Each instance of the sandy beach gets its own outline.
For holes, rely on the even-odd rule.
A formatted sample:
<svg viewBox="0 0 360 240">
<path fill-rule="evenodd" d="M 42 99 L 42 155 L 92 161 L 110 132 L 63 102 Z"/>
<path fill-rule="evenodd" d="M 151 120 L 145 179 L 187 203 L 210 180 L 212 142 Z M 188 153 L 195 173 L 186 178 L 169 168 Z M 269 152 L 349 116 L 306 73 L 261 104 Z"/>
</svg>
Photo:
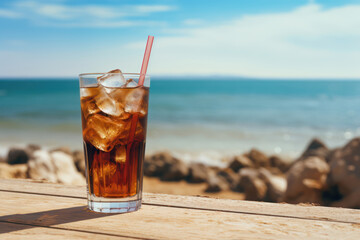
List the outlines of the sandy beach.
<svg viewBox="0 0 360 240">
<path fill-rule="evenodd" d="M 204 192 L 207 186 L 207 183 L 196 183 L 190 184 L 183 180 L 179 182 L 165 182 L 153 177 L 144 177 L 144 192 L 157 193 L 171 194 L 180 195 L 199 196 L 215 198 L 233 199 L 238 200 L 242 200 L 246 198 L 243 193 L 234 192 L 229 190 L 226 190 L 219 192 L 212 193 Z"/>
</svg>

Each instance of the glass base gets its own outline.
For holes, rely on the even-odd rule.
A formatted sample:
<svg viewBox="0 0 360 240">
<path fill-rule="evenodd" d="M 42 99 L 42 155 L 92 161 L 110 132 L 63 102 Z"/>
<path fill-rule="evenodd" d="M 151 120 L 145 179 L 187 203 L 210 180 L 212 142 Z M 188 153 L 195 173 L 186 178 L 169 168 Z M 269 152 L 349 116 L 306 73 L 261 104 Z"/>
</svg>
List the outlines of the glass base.
<svg viewBox="0 0 360 240">
<path fill-rule="evenodd" d="M 102 202 L 96 201 L 90 201 L 92 200 L 88 201 L 88 206 L 89 210 L 96 212 L 109 213 L 124 213 L 136 211 L 141 208 L 141 200 L 137 200 L 124 202 L 106 202 L 100 201 Z"/>
</svg>

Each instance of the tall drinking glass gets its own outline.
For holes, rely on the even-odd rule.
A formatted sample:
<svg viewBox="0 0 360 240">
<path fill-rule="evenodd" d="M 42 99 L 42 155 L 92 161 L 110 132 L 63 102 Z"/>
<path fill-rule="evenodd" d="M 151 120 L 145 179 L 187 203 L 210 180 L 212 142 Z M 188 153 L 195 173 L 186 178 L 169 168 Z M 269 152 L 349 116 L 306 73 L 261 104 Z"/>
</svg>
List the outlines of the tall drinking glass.
<svg viewBox="0 0 360 240">
<path fill-rule="evenodd" d="M 119 78 L 119 74 L 110 73 L 79 74 L 80 86 L 80 98 L 85 160 L 88 197 L 88 207 L 91 211 L 112 213 L 137 211 L 141 206 L 143 175 L 143 163 L 145 151 L 150 76 L 145 76 L 144 86 L 138 86 L 139 74 L 123 74 L 124 78 Z M 97 79 L 102 76 L 106 76 L 106 80 L 102 82 Z"/>
</svg>

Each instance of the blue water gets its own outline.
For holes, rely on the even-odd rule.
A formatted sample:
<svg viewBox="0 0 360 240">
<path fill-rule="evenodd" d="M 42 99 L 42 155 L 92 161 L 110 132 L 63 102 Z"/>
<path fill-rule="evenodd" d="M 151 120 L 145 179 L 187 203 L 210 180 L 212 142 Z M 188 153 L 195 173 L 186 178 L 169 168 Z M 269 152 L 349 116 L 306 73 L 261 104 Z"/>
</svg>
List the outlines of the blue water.
<svg viewBox="0 0 360 240">
<path fill-rule="evenodd" d="M 320 137 L 331 146 L 343 145 L 348 139 L 360 135 L 360 81 L 310 80 L 239 80 L 222 78 L 218 80 L 190 79 L 153 79 L 151 85 L 148 136 L 148 151 L 164 149 L 185 153 L 201 152 L 206 153 L 228 153 L 245 151 L 252 147 L 257 147 L 269 153 L 277 153 L 292 156 L 298 154 L 312 137 Z M 24 142 L 33 142 L 52 146 L 59 145 L 69 145 L 74 148 L 81 148 L 79 89 L 77 80 L 45 79 L 7 80 L 2 79 L 0 83 L 0 144 L 5 145 Z"/>
</svg>

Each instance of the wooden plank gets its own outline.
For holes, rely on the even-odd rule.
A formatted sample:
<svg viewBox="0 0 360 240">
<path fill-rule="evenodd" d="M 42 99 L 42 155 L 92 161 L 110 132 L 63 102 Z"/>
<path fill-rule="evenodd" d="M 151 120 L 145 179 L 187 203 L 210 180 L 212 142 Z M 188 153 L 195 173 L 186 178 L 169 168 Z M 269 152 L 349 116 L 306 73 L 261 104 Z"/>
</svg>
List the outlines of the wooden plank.
<svg viewBox="0 0 360 240">
<path fill-rule="evenodd" d="M 61 229 L 52 228 L 46 227 L 40 227 L 15 223 L 10 223 L 0 222 L 0 238 L 3 240 L 15 240 L 19 239 L 24 240 L 35 240 L 33 239 L 40 240 L 57 239 L 61 240 L 66 239 L 95 239 L 99 240 L 112 239 L 130 239 L 128 238 L 98 234 L 91 233 L 79 231 L 72 231 Z"/>
<path fill-rule="evenodd" d="M 163 206 L 210 210 L 219 211 L 217 210 L 239 213 L 254 215 L 274 216 L 288 218 L 308 219 L 350 223 L 360 223 L 360 210 L 339 208 L 335 208 L 315 206 L 307 205 L 309 206 L 286 204 L 281 204 L 260 202 L 218 199 L 199 197 L 193 197 L 176 195 L 156 194 L 144 193 L 143 205 Z M 58 184 L 38 183 L 31 180 L 0 180 L 0 190 L 7 191 L 23 192 L 70 197 L 82 199 L 86 198 L 86 187 L 66 186 Z"/>
<path fill-rule="evenodd" d="M 325 221 L 309 220 L 258 215 L 252 215 L 233 212 L 206 210 L 198 210 L 182 208 L 145 205 L 139 211 L 129 214 L 105 214 L 86 212 L 85 199 L 9 192 L 2 191 L 0 197 L 0 222 L 9 222 L 48 227 L 53 227 L 75 231 L 85 231 L 89 233 L 108 234 L 125 237 L 156 239 L 237 239 L 241 238 L 258 239 L 358 239 L 360 235 L 360 224 L 354 224 Z"/>
</svg>

